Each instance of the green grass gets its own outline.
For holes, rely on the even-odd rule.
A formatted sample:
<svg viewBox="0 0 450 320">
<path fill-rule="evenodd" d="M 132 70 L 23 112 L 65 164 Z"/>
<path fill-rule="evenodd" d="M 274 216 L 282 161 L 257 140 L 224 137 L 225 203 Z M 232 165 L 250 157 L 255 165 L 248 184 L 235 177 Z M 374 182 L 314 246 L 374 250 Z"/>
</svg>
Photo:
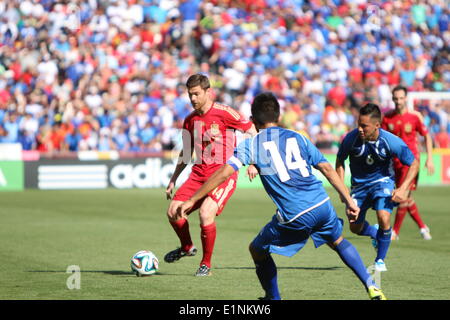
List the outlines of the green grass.
<svg viewBox="0 0 450 320">
<path fill-rule="evenodd" d="M 238 189 L 232 197 L 223 213 L 217 220 L 218 232 L 213 260 L 213 277 L 194 278 L 201 254 L 172 264 L 162 262 L 164 254 L 178 245 L 178 241 L 165 216 L 167 203 L 162 189 L 124 190 L 109 189 L 98 191 L 45 191 L 5 192 L 0 194 L 0 299 L 157 299 L 164 300 L 203 299 L 254 299 L 262 294 L 248 250 L 248 244 L 273 214 L 274 206 L 263 190 Z M 450 193 L 450 187 L 421 187 L 414 195 L 425 221 L 431 228 L 433 240 L 423 241 L 412 219 L 406 218 L 398 242 L 393 242 L 386 261 L 389 271 L 382 274 L 382 284 L 385 294 L 391 299 L 449 299 L 450 257 L 448 253 L 450 217 L 446 199 Z M 310 240 L 303 250 L 292 258 L 273 256 L 279 268 L 279 286 L 284 299 L 367 299 L 366 294 L 361 284 L 335 253 L 325 245 L 316 250 Z M 129 263 L 131 255 L 142 249 L 152 250 L 160 259 L 160 273 L 151 277 L 137 278 L 130 272 Z M 373 261 L 375 253 L 367 238 L 351 235 L 346 221 L 344 234 L 358 249 L 366 265 Z M 65 271 L 69 265 L 78 265 L 81 269 L 81 289 L 69 291 L 66 282 L 70 274 Z M 196 212 L 190 218 L 192 237 L 197 246 L 201 248 L 199 222 Z M 330 192 L 339 215 L 343 218 L 343 209 L 334 192 Z M 374 224 L 376 215 L 370 211 L 367 219 Z"/>
</svg>

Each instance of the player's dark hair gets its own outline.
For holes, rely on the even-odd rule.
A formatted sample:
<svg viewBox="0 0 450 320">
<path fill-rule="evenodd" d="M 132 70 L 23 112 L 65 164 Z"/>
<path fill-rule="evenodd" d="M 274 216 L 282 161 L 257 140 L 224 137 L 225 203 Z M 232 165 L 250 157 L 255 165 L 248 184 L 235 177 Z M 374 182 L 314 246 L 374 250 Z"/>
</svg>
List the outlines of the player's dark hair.
<svg viewBox="0 0 450 320">
<path fill-rule="evenodd" d="M 206 90 L 210 88 L 210 83 L 208 77 L 202 74 L 194 74 L 189 77 L 186 83 L 186 86 L 188 89 L 194 87 L 199 86 L 204 90 Z"/>
<path fill-rule="evenodd" d="M 380 109 L 378 105 L 373 103 L 368 103 L 360 109 L 360 115 L 369 115 L 371 119 L 375 119 L 381 121 L 381 117 L 382 117 Z"/>
<path fill-rule="evenodd" d="M 401 85 L 398 85 L 394 87 L 392 91 L 392 95 L 393 94 L 398 91 L 404 91 L 404 92 L 406 96 L 408 92 L 407 88 Z"/>
<path fill-rule="evenodd" d="M 267 123 L 277 123 L 280 115 L 280 106 L 278 101 L 274 94 L 270 92 L 264 92 L 257 95 L 254 99 L 251 106 L 251 111 L 253 120 L 257 122 L 258 124 L 263 125 Z"/>
</svg>

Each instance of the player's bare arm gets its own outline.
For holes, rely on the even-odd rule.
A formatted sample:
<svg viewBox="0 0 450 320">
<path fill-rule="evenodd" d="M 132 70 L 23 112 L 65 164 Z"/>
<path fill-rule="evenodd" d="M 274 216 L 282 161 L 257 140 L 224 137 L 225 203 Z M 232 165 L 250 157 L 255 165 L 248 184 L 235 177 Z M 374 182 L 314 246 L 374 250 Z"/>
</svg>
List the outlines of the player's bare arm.
<svg viewBox="0 0 450 320">
<path fill-rule="evenodd" d="M 343 183 L 344 183 L 345 175 L 345 167 L 344 163 L 342 163 L 337 157 L 335 164 L 335 170 L 337 174 L 342 182 Z M 344 200 L 341 196 L 341 202 L 345 203 L 344 202 Z"/>
<path fill-rule="evenodd" d="M 393 191 L 392 196 L 392 201 L 397 202 L 403 202 L 407 200 L 408 198 L 409 190 L 409 186 L 413 181 L 417 174 L 419 170 L 419 163 L 417 159 L 415 159 L 409 168 L 405 179 L 401 186 Z"/>
<path fill-rule="evenodd" d="M 210 192 L 220 185 L 225 181 L 231 176 L 232 176 L 235 171 L 231 165 L 225 164 L 216 171 L 188 201 L 184 202 L 180 207 L 179 205 L 177 212 L 177 216 L 182 217 L 189 210 L 190 210 L 197 201 L 203 198 Z"/>
<path fill-rule="evenodd" d="M 435 174 L 434 173 L 435 170 L 434 165 L 432 152 L 433 148 L 433 144 L 432 139 L 430 134 L 428 133 L 425 137 L 426 148 L 427 158 L 425 165 L 425 167 L 427 170 L 429 175 Z"/>
<path fill-rule="evenodd" d="M 255 166 L 253 165 L 249 165 L 246 171 L 246 175 L 248 176 L 250 181 L 252 181 L 259 173 Z M 252 137 L 256 135 L 257 133 L 257 131 L 254 124 L 253 124 L 250 129 L 245 132 L 246 134 L 251 136 Z"/>
<path fill-rule="evenodd" d="M 172 199 L 172 193 L 175 186 L 177 180 L 179 176 L 183 171 L 186 167 L 189 162 L 184 159 L 184 155 L 183 150 L 182 150 L 179 155 L 177 165 L 173 174 L 166 189 L 166 196 L 168 200 Z M 192 157 L 192 152 L 191 155 Z"/>
<path fill-rule="evenodd" d="M 167 200 L 172 199 L 172 194 L 174 187 L 175 189 L 176 182 L 179 176 L 190 162 L 192 158 L 194 150 L 191 135 L 189 131 L 183 129 L 182 134 L 183 148 L 180 152 L 178 158 L 177 165 L 173 174 L 166 189 L 166 196 Z"/>
<path fill-rule="evenodd" d="M 425 145 L 426 149 L 427 159 L 425 163 L 425 167 L 427 170 L 429 175 L 435 174 L 434 173 L 434 169 L 435 171 L 432 153 L 433 149 L 433 142 L 430 133 L 428 133 L 424 136 L 425 140 Z M 416 114 L 422 124 L 424 123 L 423 115 L 419 112 L 414 110 L 413 113 Z"/>
<path fill-rule="evenodd" d="M 346 206 L 346 213 L 351 223 L 357 220 L 358 216 L 360 210 L 358 206 L 356 205 L 351 197 L 347 187 L 345 186 L 344 181 L 333 168 L 330 164 L 326 162 L 321 162 L 316 167 L 327 179 L 339 194 L 341 200 Z"/>
</svg>

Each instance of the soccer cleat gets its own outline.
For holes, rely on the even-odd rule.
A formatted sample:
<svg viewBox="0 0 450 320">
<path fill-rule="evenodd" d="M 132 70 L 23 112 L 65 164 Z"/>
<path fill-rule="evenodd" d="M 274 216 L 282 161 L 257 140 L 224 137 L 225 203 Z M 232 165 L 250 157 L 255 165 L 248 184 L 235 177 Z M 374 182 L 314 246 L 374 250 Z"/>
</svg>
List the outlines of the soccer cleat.
<svg viewBox="0 0 450 320">
<path fill-rule="evenodd" d="M 188 252 L 184 251 L 180 248 L 178 248 L 167 253 L 164 258 L 164 261 L 168 263 L 172 263 L 177 261 L 183 257 L 188 256 L 195 256 L 197 252 L 197 249 L 193 246 Z"/>
<path fill-rule="evenodd" d="M 382 272 L 388 271 L 387 270 L 386 266 L 383 260 L 381 259 L 377 259 L 379 260 L 375 261 L 374 265 L 375 271 Z"/>
<path fill-rule="evenodd" d="M 377 239 L 373 238 L 371 239 L 372 243 L 372 247 L 373 246 L 376 251 L 378 247 L 378 243 Z M 379 229 L 379 225 L 377 224 L 376 224 L 372 226 L 374 227 L 374 228 L 378 230 Z"/>
<path fill-rule="evenodd" d="M 211 274 L 211 269 L 207 266 L 203 264 L 204 265 L 201 265 L 197 271 L 196 270 L 195 276 L 210 276 Z"/>
<path fill-rule="evenodd" d="M 430 240 L 432 239 L 429 228 L 426 225 L 425 228 L 421 228 L 420 231 L 421 234 L 424 240 Z"/>
<path fill-rule="evenodd" d="M 392 241 L 397 240 L 398 242 L 399 238 L 399 235 L 393 230 L 392 229 L 391 240 Z"/>
<path fill-rule="evenodd" d="M 387 299 L 381 290 L 381 289 L 378 288 L 374 286 L 370 286 L 368 289 L 368 293 L 371 300 L 387 300 Z"/>
</svg>

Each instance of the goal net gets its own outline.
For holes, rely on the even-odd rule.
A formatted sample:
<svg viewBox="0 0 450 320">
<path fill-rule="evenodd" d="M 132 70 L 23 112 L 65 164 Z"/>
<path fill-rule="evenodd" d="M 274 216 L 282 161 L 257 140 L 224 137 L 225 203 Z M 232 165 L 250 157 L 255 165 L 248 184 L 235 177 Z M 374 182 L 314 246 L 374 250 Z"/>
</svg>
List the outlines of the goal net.
<svg viewBox="0 0 450 320">
<path fill-rule="evenodd" d="M 407 106 L 410 111 L 414 110 L 414 102 L 417 100 L 429 100 L 435 102 L 439 100 L 450 100 L 450 92 L 431 92 L 428 91 L 424 92 L 409 92 L 407 96 Z"/>
</svg>

